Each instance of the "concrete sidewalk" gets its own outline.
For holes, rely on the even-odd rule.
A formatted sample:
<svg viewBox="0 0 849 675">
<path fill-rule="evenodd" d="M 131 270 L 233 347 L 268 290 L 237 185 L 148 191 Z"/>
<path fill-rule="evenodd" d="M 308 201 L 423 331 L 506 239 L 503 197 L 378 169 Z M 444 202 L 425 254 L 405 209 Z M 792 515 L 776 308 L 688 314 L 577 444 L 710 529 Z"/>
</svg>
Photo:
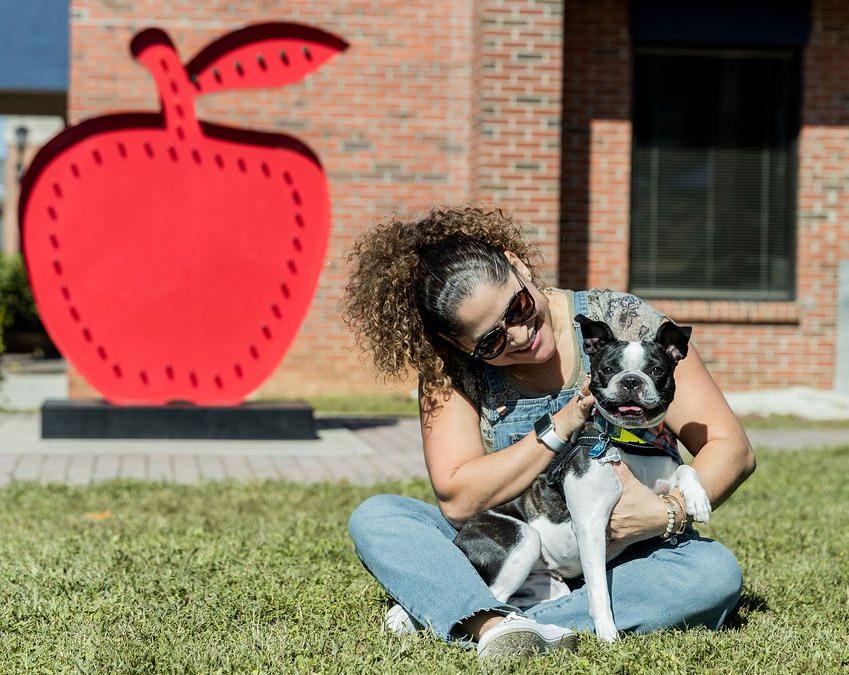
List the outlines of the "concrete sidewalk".
<svg viewBox="0 0 849 675">
<path fill-rule="evenodd" d="M 0 486 L 15 481 L 80 484 L 119 478 L 193 484 L 204 481 L 282 479 L 305 482 L 346 480 L 356 484 L 368 484 L 401 478 L 426 476 L 419 425 L 415 418 L 318 417 L 320 441 L 196 441 L 172 440 L 41 440 L 40 435 L 40 415 L 36 412 L 0 414 Z M 777 429 L 751 430 L 749 434 L 754 446 L 788 449 L 849 445 L 849 428 L 823 428 L 817 429 Z"/>
</svg>

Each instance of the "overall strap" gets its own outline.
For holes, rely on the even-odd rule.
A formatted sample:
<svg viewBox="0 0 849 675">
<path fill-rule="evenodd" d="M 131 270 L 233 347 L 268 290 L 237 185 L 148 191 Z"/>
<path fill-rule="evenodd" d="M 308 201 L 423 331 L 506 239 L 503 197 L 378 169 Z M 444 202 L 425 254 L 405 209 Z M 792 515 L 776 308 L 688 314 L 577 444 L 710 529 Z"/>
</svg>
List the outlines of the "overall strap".
<svg viewBox="0 0 849 675">
<path fill-rule="evenodd" d="M 573 291 L 573 306 L 575 315 L 580 314 L 588 315 L 589 308 L 588 306 L 587 291 Z M 590 374 L 590 361 L 589 357 L 585 352 L 583 348 L 583 338 L 580 324 L 572 318 L 574 327 L 577 335 L 578 347 L 581 351 L 582 363 L 584 374 Z"/>
<path fill-rule="evenodd" d="M 497 399 L 506 389 L 506 382 L 501 367 L 493 366 L 484 362 L 482 363 L 483 373 L 487 387 L 491 395 Z"/>
</svg>

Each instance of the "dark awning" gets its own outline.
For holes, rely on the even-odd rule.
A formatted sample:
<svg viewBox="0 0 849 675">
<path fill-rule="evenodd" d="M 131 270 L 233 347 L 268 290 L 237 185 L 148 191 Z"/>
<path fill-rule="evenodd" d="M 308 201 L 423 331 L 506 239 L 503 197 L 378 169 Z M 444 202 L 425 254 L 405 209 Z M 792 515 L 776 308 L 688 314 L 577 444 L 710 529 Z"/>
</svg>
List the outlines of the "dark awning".
<svg viewBox="0 0 849 675">
<path fill-rule="evenodd" d="M 810 0 L 711 0 L 707 1 L 661 0 L 630 0 L 631 33 L 635 42 L 694 43 L 700 44 L 802 46 L 807 42 L 810 22 Z"/>
</svg>

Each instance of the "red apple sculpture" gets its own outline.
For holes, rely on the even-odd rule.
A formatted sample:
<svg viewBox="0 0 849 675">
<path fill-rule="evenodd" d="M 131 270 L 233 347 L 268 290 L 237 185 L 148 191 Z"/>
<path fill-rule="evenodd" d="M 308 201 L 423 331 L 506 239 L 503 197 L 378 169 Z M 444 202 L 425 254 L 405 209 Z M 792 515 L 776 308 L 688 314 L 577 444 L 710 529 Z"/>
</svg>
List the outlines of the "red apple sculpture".
<svg viewBox="0 0 849 675">
<path fill-rule="evenodd" d="M 193 101 L 200 94 L 239 88 L 271 87 L 297 82 L 348 45 L 336 36 L 300 24 L 259 24 L 231 33 L 206 47 L 184 67 L 168 35 L 157 29 L 146 30 L 133 38 L 130 52 L 154 75 L 162 112 L 117 114 L 89 119 L 60 133 L 38 153 L 23 181 L 19 211 L 24 254 L 37 307 L 50 337 L 90 384 L 111 403 L 160 405 L 175 400 L 218 406 L 238 404 L 268 377 L 290 346 L 311 302 L 324 259 L 330 226 L 330 209 L 326 179 L 317 157 L 305 144 L 290 136 L 225 127 L 197 120 Z"/>
</svg>

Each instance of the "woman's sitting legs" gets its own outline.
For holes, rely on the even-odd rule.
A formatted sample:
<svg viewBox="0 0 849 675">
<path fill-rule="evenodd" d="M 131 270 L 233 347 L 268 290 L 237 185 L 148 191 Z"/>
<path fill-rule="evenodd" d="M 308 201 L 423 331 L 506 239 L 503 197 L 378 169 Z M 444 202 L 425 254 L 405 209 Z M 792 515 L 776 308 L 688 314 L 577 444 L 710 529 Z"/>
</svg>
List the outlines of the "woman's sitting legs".
<svg viewBox="0 0 849 675">
<path fill-rule="evenodd" d="M 416 499 L 390 494 L 380 494 L 369 498 L 356 508 L 349 520 L 349 532 L 361 561 L 389 594 L 398 601 L 419 624 L 430 627 L 444 641 L 458 636 L 455 626 L 475 614 L 488 610 L 506 615 L 517 608 L 500 602 L 495 598 L 466 557 L 453 543 L 456 531 L 436 507 Z"/>
<path fill-rule="evenodd" d="M 676 544 L 653 539 L 633 545 L 608 565 L 608 581 L 614 618 L 618 630 L 641 633 L 672 627 L 705 626 L 712 629 L 719 628 L 736 605 L 742 590 L 741 570 L 733 554 L 719 542 L 693 534 L 678 535 Z M 566 597 L 542 603 L 524 612 L 527 616 L 540 622 L 556 624 L 576 630 L 595 630 L 589 614 L 588 595 L 585 587 L 580 587 Z"/>
</svg>

